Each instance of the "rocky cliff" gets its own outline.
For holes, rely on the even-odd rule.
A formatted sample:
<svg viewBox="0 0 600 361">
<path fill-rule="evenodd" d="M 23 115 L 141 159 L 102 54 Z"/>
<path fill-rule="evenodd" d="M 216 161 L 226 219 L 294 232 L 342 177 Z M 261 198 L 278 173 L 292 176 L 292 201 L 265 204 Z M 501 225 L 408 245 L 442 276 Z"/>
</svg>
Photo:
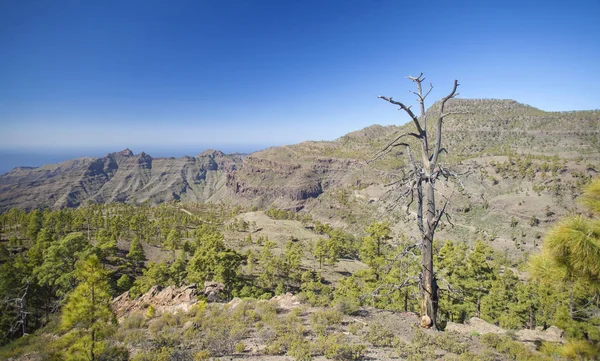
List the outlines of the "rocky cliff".
<svg viewBox="0 0 600 361">
<path fill-rule="evenodd" d="M 136 155 L 127 149 L 120 152 L 109 154 L 101 158 L 80 158 L 53 165 L 47 165 L 36 168 L 16 168 L 0 177 L 0 210 L 16 207 L 28 209 L 43 207 L 53 208 L 74 207 L 88 201 L 105 203 L 112 202 L 142 202 L 148 200 L 155 203 L 177 199 L 190 202 L 205 202 L 225 191 L 227 175 L 231 173 L 241 164 L 242 156 L 226 155 L 219 151 L 206 151 L 195 157 L 169 158 L 154 158 L 142 152 Z"/>
</svg>

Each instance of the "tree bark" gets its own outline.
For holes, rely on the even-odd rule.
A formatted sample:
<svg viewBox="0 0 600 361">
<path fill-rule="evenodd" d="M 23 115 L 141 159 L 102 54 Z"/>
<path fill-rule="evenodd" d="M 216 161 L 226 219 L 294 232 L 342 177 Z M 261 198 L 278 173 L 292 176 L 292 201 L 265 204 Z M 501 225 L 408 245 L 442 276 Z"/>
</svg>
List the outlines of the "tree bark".
<svg viewBox="0 0 600 361">
<path fill-rule="evenodd" d="M 435 229 L 434 227 L 436 210 L 435 208 L 434 185 L 430 178 L 426 185 L 426 191 L 425 198 L 427 209 L 425 226 L 422 243 L 422 280 L 421 284 L 422 300 L 421 310 L 422 320 L 422 326 L 428 328 L 436 326 L 437 305 L 438 303 L 437 287 L 434 274 L 433 261 L 433 242 Z"/>
<path fill-rule="evenodd" d="M 444 117 L 454 113 L 444 113 L 444 107 L 446 102 L 457 95 L 456 91 L 459 84 L 455 79 L 453 88 L 449 95 L 441 99 L 437 121 L 435 125 L 436 131 L 434 143 L 430 145 L 427 130 L 427 116 L 425 106 L 425 100 L 431 91 L 433 86 L 423 95 L 422 83 L 425 79 L 422 73 L 416 77 L 409 76 L 408 79 L 416 83 L 417 92 L 413 92 L 417 97 L 421 113 L 419 118 L 412 112 L 411 107 L 387 97 L 378 96 L 382 99 L 397 106 L 408 114 L 416 128 L 416 133 L 405 133 L 399 136 L 381 151 L 383 152 L 397 146 L 406 146 L 412 170 L 412 179 L 407 182 L 411 186 L 406 194 L 410 194 L 412 199 L 413 191 L 416 190 L 417 196 L 417 224 L 421 237 L 422 260 L 421 285 L 421 327 L 436 328 L 436 317 L 438 309 L 438 291 L 433 262 L 433 245 L 434 235 L 440 219 L 445 212 L 445 205 L 438 214 L 436 210 L 435 195 L 435 181 L 440 174 L 448 177 L 448 172 L 438 166 L 438 157 L 442 150 L 442 126 Z M 403 136 L 411 136 L 417 139 L 421 148 L 421 164 L 417 164 L 413 158 L 409 144 L 398 142 Z M 427 214 L 423 215 L 424 206 Z"/>
</svg>

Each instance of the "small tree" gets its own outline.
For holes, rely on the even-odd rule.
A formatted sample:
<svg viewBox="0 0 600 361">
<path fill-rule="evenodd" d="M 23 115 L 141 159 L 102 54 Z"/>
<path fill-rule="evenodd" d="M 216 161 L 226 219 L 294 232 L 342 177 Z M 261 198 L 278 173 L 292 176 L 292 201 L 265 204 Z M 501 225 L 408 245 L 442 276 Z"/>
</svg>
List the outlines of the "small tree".
<svg viewBox="0 0 600 361">
<path fill-rule="evenodd" d="M 182 239 L 181 234 L 176 228 L 172 228 L 167 237 L 165 245 L 167 249 L 171 250 L 173 258 L 174 262 L 175 261 L 176 255 L 176 250 L 181 247 L 181 243 Z"/>
<path fill-rule="evenodd" d="M 133 261 L 137 264 L 145 261 L 146 257 L 144 251 L 140 242 L 137 236 L 136 235 L 130 245 L 130 249 L 127 255 L 128 258 Z"/>
<path fill-rule="evenodd" d="M 363 237 L 363 242 L 360 249 L 360 254 L 361 260 L 367 264 L 374 272 L 376 280 L 379 281 L 381 276 L 381 272 L 385 262 L 386 262 L 387 244 L 386 242 L 391 238 L 391 231 L 387 223 L 373 223 L 365 229 L 369 236 Z"/>
<path fill-rule="evenodd" d="M 106 336 L 105 330 L 115 318 L 109 305 L 112 298 L 109 292 L 108 273 L 105 269 L 96 255 L 92 255 L 84 261 L 77 262 L 76 277 L 81 281 L 73 292 L 69 294 L 67 302 L 62 311 L 61 322 L 61 327 L 66 330 L 73 330 L 80 335 L 67 352 L 67 354 L 83 354 L 84 357 L 73 357 L 79 359 L 97 360 L 99 355 L 104 351 L 105 347 L 101 340 Z"/>
<path fill-rule="evenodd" d="M 435 182 L 441 176 L 448 178 L 451 173 L 438 163 L 440 153 L 445 150 L 442 146 L 442 127 L 444 117 L 454 113 L 444 111 L 447 101 L 457 95 L 458 80 L 454 81 L 452 92 L 439 102 L 439 107 L 435 125 L 436 129 L 434 141 L 430 141 L 428 130 L 425 100 L 433 88 L 432 84 L 427 92 L 423 94 L 422 83 L 425 79 L 422 73 L 416 77 L 407 77 L 417 85 L 417 92 L 413 92 L 417 97 L 421 114 L 418 118 L 409 107 L 400 102 L 393 100 L 392 97 L 379 96 L 377 97 L 397 106 L 408 114 L 415 127 L 415 132 L 403 133 L 397 137 L 383 149 L 382 153 L 399 146 L 406 147 L 410 163 L 410 170 L 402 183 L 408 187 L 404 195 L 410 197 L 409 206 L 416 195 L 417 205 L 417 223 L 421 240 L 422 261 L 421 288 L 422 301 L 421 310 L 421 326 L 426 327 L 436 327 L 436 320 L 438 297 L 437 285 L 433 265 L 433 243 L 435 232 L 445 211 L 447 202 L 439 212 L 436 207 L 435 196 Z M 421 158 L 420 162 L 414 158 L 409 144 L 400 140 L 405 137 L 414 137 L 420 145 Z"/>
</svg>

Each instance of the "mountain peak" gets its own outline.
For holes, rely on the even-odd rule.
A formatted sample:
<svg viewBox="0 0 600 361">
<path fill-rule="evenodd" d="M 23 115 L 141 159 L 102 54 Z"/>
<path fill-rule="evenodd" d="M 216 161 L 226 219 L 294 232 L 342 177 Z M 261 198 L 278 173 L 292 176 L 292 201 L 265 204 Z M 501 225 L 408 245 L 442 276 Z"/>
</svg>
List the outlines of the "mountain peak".
<svg viewBox="0 0 600 361">
<path fill-rule="evenodd" d="M 125 149 L 117 153 L 118 155 L 127 156 L 132 156 L 134 155 L 132 151 L 128 148 Z"/>
<path fill-rule="evenodd" d="M 219 156 L 223 156 L 224 154 L 224 153 L 218 150 L 208 149 L 198 155 L 198 157 L 207 156 L 213 156 L 211 157 Z"/>
</svg>

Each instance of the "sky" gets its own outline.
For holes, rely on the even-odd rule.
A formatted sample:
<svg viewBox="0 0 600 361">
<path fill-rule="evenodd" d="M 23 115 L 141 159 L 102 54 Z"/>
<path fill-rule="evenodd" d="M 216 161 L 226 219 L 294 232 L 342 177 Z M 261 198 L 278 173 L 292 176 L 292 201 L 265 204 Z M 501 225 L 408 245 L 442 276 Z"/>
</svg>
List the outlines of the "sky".
<svg viewBox="0 0 600 361">
<path fill-rule="evenodd" d="M 0 0 L 0 161 L 20 161 L 14 154 L 76 154 L 81 156 L 127 148 L 162 155 L 197 154 L 208 147 L 243 152 L 309 140 L 330 140 L 373 124 L 402 124 L 408 119 L 376 95 L 386 95 L 412 103 L 412 83 L 404 77 L 424 72 L 435 88 L 430 97 L 433 101 L 449 93 L 454 79 L 459 79 L 460 98 L 509 98 L 549 111 L 599 109 L 600 101 L 600 1 L 530 1 L 382 1 L 323 0 L 187 1 L 129 0 L 125 1 Z M 34 155 L 27 165 L 38 165 Z"/>
</svg>

